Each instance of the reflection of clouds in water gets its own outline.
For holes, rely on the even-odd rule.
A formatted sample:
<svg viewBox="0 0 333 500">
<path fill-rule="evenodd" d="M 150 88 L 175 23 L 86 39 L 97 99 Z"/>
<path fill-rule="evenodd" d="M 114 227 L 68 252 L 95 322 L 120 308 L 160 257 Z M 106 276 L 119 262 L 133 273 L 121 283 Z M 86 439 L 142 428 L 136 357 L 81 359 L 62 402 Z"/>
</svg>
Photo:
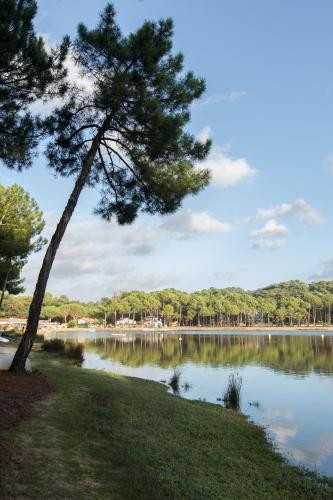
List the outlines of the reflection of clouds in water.
<svg viewBox="0 0 333 500">
<path fill-rule="evenodd" d="M 333 452 L 333 434 L 323 433 L 319 433 L 311 438 L 307 448 L 301 436 L 296 437 L 301 428 L 294 422 L 294 410 L 287 408 L 263 408 L 261 413 L 269 427 L 269 429 L 277 443 L 281 452 L 286 455 L 301 463 L 310 463 L 316 466 L 320 466 Z M 332 380 L 329 384 L 333 386 Z"/>
<path fill-rule="evenodd" d="M 296 460 L 304 463 L 309 462 L 317 466 L 321 465 L 330 455 L 333 451 L 333 435 L 325 433 L 319 433 L 317 438 L 311 442 L 312 448 L 306 448 L 299 445 L 290 446 L 290 445 L 283 444 L 280 448 L 282 452 L 290 455 Z"/>
<path fill-rule="evenodd" d="M 280 418 L 293 419 L 294 417 L 294 412 L 292 409 L 288 408 L 263 408 L 261 412 L 263 416 L 267 417 L 268 418 Z"/>
<path fill-rule="evenodd" d="M 271 433 L 276 441 L 281 452 L 299 462 L 305 464 L 312 464 L 319 467 L 333 452 L 333 434 L 325 433 L 319 433 L 311 437 L 306 447 L 306 439 L 304 443 L 304 436 L 297 436 L 301 430 L 294 420 L 295 415 L 293 410 L 288 408 L 262 408 L 261 413 L 269 427 Z"/>
<path fill-rule="evenodd" d="M 296 436 L 298 432 L 299 428 L 295 423 L 279 421 L 268 421 L 268 424 L 271 431 L 273 433 L 279 444 L 283 444 L 287 442 L 288 438 Z"/>
<path fill-rule="evenodd" d="M 293 452 L 293 448 L 291 448 L 286 444 L 290 438 L 292 438 L 296 436 L 299 430 L 299 426 L 295 423 L 294 418 L 295 415 L 293 410 L 290 408 L 262 408 L 261 413 L 264 418 L 265 422 L 269 426 L 269 430 L 273 437 L 277 442 L 281 451 L 282 450 L 287 454 L 291 454 L 296 460 L 297 458 Z"/>
<path fill-rule="evenodd" d="M 261 414 L 265 421 L 269 426 L 270 431 L 279 444 L 283 444 L 287 442 L 288 439 L 297 435 L 299 428 L 296 424 L 294 420 L 295 414 L 293 409 L 289 408 L 261 408 Z"/>
</svg>

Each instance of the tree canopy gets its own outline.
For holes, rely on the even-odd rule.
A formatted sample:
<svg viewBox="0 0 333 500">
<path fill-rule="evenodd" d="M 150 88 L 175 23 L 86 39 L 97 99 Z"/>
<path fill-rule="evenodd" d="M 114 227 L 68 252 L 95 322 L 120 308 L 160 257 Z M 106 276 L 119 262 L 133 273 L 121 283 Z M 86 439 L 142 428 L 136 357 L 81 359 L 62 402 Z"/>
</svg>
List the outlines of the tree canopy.
<svg viewBox="0 0 333 500">
<path fill-rule="evenodd" d="M 9 264 L 7 259 L 0 257 L 0 286 L 1 290 L 0 305 L 0 310 L 2 307 L 5 293 L 7 292 L 12 295 L 16 295 L 24 292 L 26 290 L 23 286 L 24 279 L 21 276 L 21 272 L 25 262 L 20 259 L 12 259 Z"/>
<path fill-rule="evenodd" d="M 21 169 L 31 165 L 33 151 L 37 144 L 40 134 L 39 121 L 31 112 L 30 105 L 38 99 L 46 100 L 52 95 L 60 95 L 65 92 L 66 86 L 60 83 L 67 74 L 63 64 L 67 53 L 69 40 L 65 38 L 60 46 L 48 51 L 42 38 L 36 35 L 34 30 L 33 21 L 37 11 L 37 5 L 35 0 L 0 0 L 0 144 L 0 158 L 8 167 Z"/>
<path fill-rule="evenodd" d="M 21 186 L 15 184 L 6 188 L 0 184 L 0 204 L 1 208 L 0 219 L 0 256 L 26 258 L 29 253 L 38 251 L 45 243 L 45 239 L 40 235 L 45 225 L 42 213 L 35 199 L 30 196 Z"/>
<path fill-rule="evenodd" d="M 50 165 L 59 175 L 70 176 L 81 171 L 89 147 L 94 144 L 93 155 L 89 166 L 88 179 L 89 184 L 100 187 L 101 197 L 96 213 L 108 220 L 115 216 L 120 223 L 132 222 L 139 210 L 151 213 L 169 213 L 176 210 L 186 195 L 195 193 L 208 184 L 208 171 L 195 169 L 194 163 L 206 157 L 210 146 L 210 140 L 204 143 L 199 142 L 183 129 L 190 119 L 189 106 L 193 100 L 200 97 L 205 88 L 204 81 L 190 73 L 184 74 L 182 54 L 171 54 L 173 32 L 172 21 L 168 19 L 157 23 L 147 22 L 136 32 L 124 38 L 115 20 L 115 13 L 112 5 L 108 5 L 102 14 L 98 26 L 91 30 L 81 24 L 78 28 L 78 36 L 72 47 L 73 56 L 82 74 L 90 83 L 90 88 L 75 87 L 68 94 L 66 103 L 47 119 L 48 131 L 54 138 L 49 144 L 47 153 Z"/>
<path fill-rule="evenodd" d="M 22 286 L 23 281 L 20 277 L 20 273 L 30 253 L 39 251 L 46 242 L 41 233 L 45 224 L 42 213 L 39 208 L 37 203 L 22 187 L 15 184 L 7 188 L 0 184 L 0 204 L 1 208 L 0 219 L 0 290 L 1 288 L 0 309 L 3 302 L 3 298 L 6 291 L 12 294 L 19 293 L 25 290 Z"/>
</svg>

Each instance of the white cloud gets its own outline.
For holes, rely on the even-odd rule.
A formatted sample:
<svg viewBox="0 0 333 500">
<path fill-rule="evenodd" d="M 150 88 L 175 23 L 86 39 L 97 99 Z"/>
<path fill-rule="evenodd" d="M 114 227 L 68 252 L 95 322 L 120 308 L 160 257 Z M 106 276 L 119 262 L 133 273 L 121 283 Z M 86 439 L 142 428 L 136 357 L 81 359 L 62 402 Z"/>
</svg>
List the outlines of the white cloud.
<svg viewBox="0 0 333 500">
<path fill-rule="evenodd" d="M 82 90 L 86 92 L 92 92 L 94 84 L 92 80 L 80 73 L 79 68 L 74 59 L 73 53 L 69 51 L 66 59 L 64 65 L 67 70 L 67 79 L 69 83 L 77 87 L 78 91 Z M 30 111 L 44 115 L 51 113 L 56 107 L 61 106 L 63 102 L 62 98 L 56 97 L 58 98 L 51 99 L 45 102 L 42 100 L 37 100 L 30 105 Z M 46 49 L 50 51 L 58 45 L 58 42 L 53 39 L 48 33 L 38 33 L 43 38 Z"/>
<path fill-rule="evenodd" d="M 94 82 L 86 76 L 84 76 L 80 73 L 79 68 L 75 61 L 73 54 L 70 50 L 64 64 L 67 70 L 67 75 L 69 82 L 73 84 L 86 91 L 90 92 L 93 90 Z"/>
<path fill-rule="evenodd" d="M 57 253 L 50 277 L 48 288 L 51 292 L 57 294 L 66 293 L 74 297 L 85 300 L 95 299 L 114 292 L 138 288 L 145 290 L 150 290 L 165 286 L 176 286 L 180 278 L 179 274 L 174 275 L 172 270 L 162 269 L 153 269 L 144 257 L 153 253 L 156 247 L 166 241 L 170 241 L 171 235 L 185 239 L 195 235 L 211 235 L 231 231 L 231 225 L 222 222 L 205 212 L 195 212 L 189 209 L 183 209 L 174 215 L 163 218 L 146 220 L 139 219 L 129 226 L 120 226 L 115 222 L 107 222 L 97 218 L 85 220 L 74 218 L 70 223 Z M 25 285 L 28 293 L 32 293 L 45 251 L 33 255 L 24 269 Z M 57 223 L 57 216 L 53 213 L 44 213 L 47 220 L 45 235 L 49 240 Z"/>
<path fill-rule="evenodd" d="M 193 109 L 197 109 L 206 106 L 208 106 L 224 102 L 228 104 L 232 104 L 241 98 L 246 96 L 249 94 L 244 91 L 230 91 L 232 92 L 221 94 L 213 94 L 193 103 Z"/>
<path fill-rule="evenodd" d="M 220 103 L 222 100 L 222 95 L 220 94 L 216 94 L 214 95 L 208 96 L 197 101 L 194 101 L 192 105 L 192 109 L 198 109 L 202 107 L 209 106 L 211 105 Z"/>
<path fill-rule="evenodd" d="M 247 92 L 241 91 L 234 91 L 227 94 L 223 94 L 222 99 L 224 101 L 231 104 L 238 100 L 239 99 L 248 95 Z"/>
<path fill-rule="evenodd" d="M 159 274 L 154 280 L 150 272 L 141 269 L 133 260 L 133 255 L 146 255 L 153 250 L 156 238 L 157 229 L 146 227 L 139 221 L 130 226 L 121 227 L 114 222 L 108 223 L 97 218 L 85 220 L 73 219 L 69 225 L 56 256 L 49 280 L 48 289 L 54 293 L 66 293 L 78 298 L 86 299 L 100 298 L 103 294 L 133 288 L 137 284 L 141 284 L 143 288 L 147 289 L 163 282 L 169 284 L 167 272 Z M 30 294 L 36 281 L 44 251 L 31 258 L 24 270 L 27 290 Z M 52 214 L 48 214 L 47 221 L 47 237 L 51 234 L 54 229 L 56 217 Z"/>
<path fill-rule="evenodd" d="M 280 249 L 285 245 L 286 241 L 285 239 L 275 239 L 263 238 L 259 238 L 258 240 L 254 242 L 253 247 L 255 249 L 261 249 L 276 250 Z"/>
<path fill-rule="evenodd" d="M 204 143 L 212 136 L 212 132 L 211 127 L 207 126 L 205 127 L 204 127 L 198 135 L 197 138 L 197 140 L 203 143 Z"/>
<path fill-rule="evenodd" d="M 251 231 L 250 235 L 254 238 L 261 237 L 270 237 L 283 236 L 287 236 L 288 232 L 288 231 L 287 227 L 283 224 L 279 224 L 275 219 L 269 219 L 264 225 L 262 228 L 256 229 L 252 231 Z"/>
<path fill-rule="evenodd" d="M 309 279 L 314 281 L 323 280 L 333 280 L 333 259 L 329 259 L 322 262 L 320 270 L 312 275 L 311 275 Z"/>
<path fill-rule="evenodd" d="M 154 250 L 154 242 L 158 239 L 159 235 L 159 231 L 158 227 L 154 226 L 150 227 L 137 222 L 133 231 L 132 228 L 133 226 L 122 227 L 118 230 L 123 232 L 124 234 L 121 238 L 121 242 L 125 249 L 127 254 L 139 256 L 150 255 Z"/>
<path fill-rule="evenodd" d="M 208 169 L 211 173 L 211 183 L 213 186 L 227 188 L 238 184 L 248 180 L 256 176 L 258 173 L 257 169 L 251 166 L 245 158 L 233 158 L 229 155 L 227 150 L 217 146 L 215 146 L 207 159 L 200 163 L 198 167 Z M 210 135 L 210 131 L 209 127 L 205 127 L 199 136 L 200 137 L 208 138 Z"/>
<path fill-rule="evenodd" d="M 270 219 L 275 217 L 284 216 L 298 216 L 302 220 L 304 224 L 310 226 L 322 224 L 324 220 L 318 210 L 310 205 L 304 199 L 300 198 L 291 203 L 284 203 L 280 205 L 273 207 L 260 209 L 257 211 L 256 218 L 259 219 Z"/>
<path fill-rule="evenodd" d="M 256 219 L 261 220 L 268 219 L 262 228 L 256 229 L 251 231 L 250 236 L 253 238 L 258 238 L 258 240 L 254 243 L 253 248 L 260 249 L 280 249 L 285 245 L 286 241 L 285 239 L 270 239 L 272 238 L 288 236 L 288 228 L 283 224 L 278 222 L 274 217 L 286 217 L 297 216 L 306 226 L 313 226 L 321 224 L 325 221 L 318 210 L 309 204 L 304 199 L 300 198 L 291 203 L 285 203 L 272 207 L 259 209 L 256 214 Z"/>
<path fill-rule="evenodd" d="M 75 62 L 73 51 L 70 48 L 66 59 L 64 65 L 67 70 L 67 77 L 69 81 L 73 84 L 75 84 L 79 87 L 89 91 L 92 90 L 92 86 L 93 84 L 92 80 L 85 76 L 80 73 L 78 65 Z M 49 52 L 53 49 L 57 47 L 59 43 L 48 33 L 39 33 L 39 36 L 42 37 L 46 48 Z"/>
<path fill-rule="evenodd" d="M 180 234 L 185 238 L 191 235 L 196 234 L 206 235 L 230 232 L 233 226 L 229 223 L 223 222 L 212 216 L 206 212 L 194 212 L 190 209 L 183 209 L 171 216 L 164 222 L 160 226 L 161 229 Z"/>
</svg>

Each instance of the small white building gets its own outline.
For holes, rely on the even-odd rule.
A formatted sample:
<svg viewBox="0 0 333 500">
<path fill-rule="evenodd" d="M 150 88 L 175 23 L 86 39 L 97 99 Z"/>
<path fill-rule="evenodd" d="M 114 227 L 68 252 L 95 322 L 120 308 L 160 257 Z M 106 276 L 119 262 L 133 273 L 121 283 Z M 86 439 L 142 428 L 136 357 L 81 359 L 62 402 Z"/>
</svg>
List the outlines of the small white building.
<svg viewBox="0 0 333 500">
<path fill-rule="evenodd" d="M 94 324 L 98 322 L 99 321 L 93 318 L 85 317 L 81 317 L 83 318 L 79 318 L 77 322 L 79 326 L 80 325 L 89 325 Z"/>
<path fill-rule="evenodd" d="M 161 328 L 163 325 L 162 321 L 157 317 L 148 317 L 144 323 L 144 326 L 150 328 Z"/>
<path fill-rule="evenodd" d="M 116 326 L 125 327 L 131 327 L 136 325 L 136 321 L 130 318 L 126 317 L 127 318 L 123 318 L 117 321 L 116 322 Z"/>
</svg>

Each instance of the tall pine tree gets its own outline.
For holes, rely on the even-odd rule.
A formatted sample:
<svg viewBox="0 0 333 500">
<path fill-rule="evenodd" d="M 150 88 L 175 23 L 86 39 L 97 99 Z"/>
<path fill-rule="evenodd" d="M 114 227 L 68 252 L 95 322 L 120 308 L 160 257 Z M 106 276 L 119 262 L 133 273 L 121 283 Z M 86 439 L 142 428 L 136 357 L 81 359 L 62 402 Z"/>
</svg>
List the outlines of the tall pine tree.
<svg viewBox="0 0 333 500">
<path fill-rule="evenodd" d="M 78 28 L 78 35 L 72 49 L 75 60 L 83 76 L 88 82 L 84 89 L 74 88 L 69 92 L 66 103 L 54 113 L 47 122 L 48 130 L 53 137 L 47 150 L 50 167 L 59 175 L 76 177 L 75 185 L 47 250 L 39 275 L 29 313 L 27 327 L 13 361 L 11 369 L 18 371 L 23 370 L 37 331 L 38 322 L 48 278 L 57 250 L 84 186 L 88 185 L 100 188 L 101 197 L 95 212 L 106 220 L 117 219 L 120 224 L 131 223 L 140 211 L 152 214 L 167 214 L 179 209 L 184 196 L 196 193 L 209 183 L 209 172 L 195 168 L 196 162 L 204 159 L 209 152 L 210 142 L 200 143 L 184 129 L 190 118 L 189 107 L 193 100 L 201 96 L 205 87 L 204 81 L 195 77 L 192 73 L 183 73 L 183 54 L 172 55 L 173 24 L 170 19 L 153 22 L 146 22 L 135 32 L 125 37 L 116 23 L 113 6 L 109 3 L 102 14 L 97 28 L 89 31 L 82 23 Z"/>
</svg>

